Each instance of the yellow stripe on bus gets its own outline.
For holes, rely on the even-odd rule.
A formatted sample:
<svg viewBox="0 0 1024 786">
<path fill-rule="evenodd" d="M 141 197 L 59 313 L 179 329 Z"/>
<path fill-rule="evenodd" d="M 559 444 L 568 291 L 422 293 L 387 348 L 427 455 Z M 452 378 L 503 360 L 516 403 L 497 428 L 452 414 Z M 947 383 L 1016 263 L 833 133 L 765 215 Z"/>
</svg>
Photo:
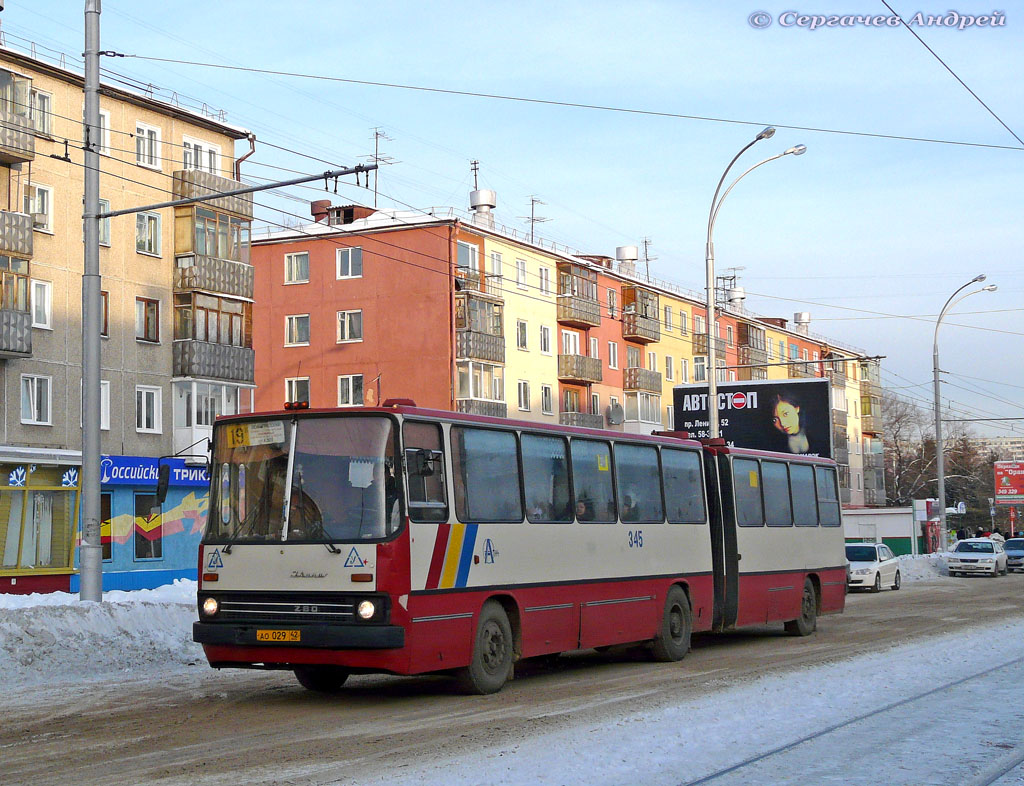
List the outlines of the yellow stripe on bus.
<svg viewBox="0 0 1024 786">
<path fill-rule="evenodd" d="M 454 588 L 458 565 L 465 533 L 466 524 L 452 524 L 450 531 L 440 584 L 440 588 Z"/>
</svg>

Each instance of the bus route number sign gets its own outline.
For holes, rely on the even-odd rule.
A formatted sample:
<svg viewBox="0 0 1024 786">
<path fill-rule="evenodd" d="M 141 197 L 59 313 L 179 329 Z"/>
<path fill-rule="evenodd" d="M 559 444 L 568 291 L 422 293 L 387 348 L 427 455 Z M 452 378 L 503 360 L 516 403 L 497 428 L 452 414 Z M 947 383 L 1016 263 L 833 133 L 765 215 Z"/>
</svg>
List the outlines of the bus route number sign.
<svg viewBox="0 0 1024 786">
<path fill-rule="evenodd" d="M 234 448 L 283 443 L 285 439 L 284 421 L 270 421 L 268 422 L 253 422 L 232 425 L 226 428 L 230 448 Z"/>
</svg>

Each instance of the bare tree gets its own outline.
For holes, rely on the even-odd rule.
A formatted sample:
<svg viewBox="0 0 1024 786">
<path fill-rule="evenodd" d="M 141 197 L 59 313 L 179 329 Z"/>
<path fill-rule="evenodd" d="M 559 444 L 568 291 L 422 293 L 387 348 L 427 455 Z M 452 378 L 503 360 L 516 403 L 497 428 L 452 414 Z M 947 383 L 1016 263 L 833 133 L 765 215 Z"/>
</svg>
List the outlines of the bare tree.
<svg viewBox="0 0 1024 786">
<path fill-rule="evenodd" d="M 930 450 L 926 450 L 926 439 L 932 436 L 927 432 L 928 416 L 918 405 L 887 390 L 882 395 L 882 417 L 885 436 L 885 473 L 888 504 L 896 506 L 910 505 L 913 499 L 926 496 L 928 487 L 934 480 L 934 439 L 930 441 Z"/>
</svg>

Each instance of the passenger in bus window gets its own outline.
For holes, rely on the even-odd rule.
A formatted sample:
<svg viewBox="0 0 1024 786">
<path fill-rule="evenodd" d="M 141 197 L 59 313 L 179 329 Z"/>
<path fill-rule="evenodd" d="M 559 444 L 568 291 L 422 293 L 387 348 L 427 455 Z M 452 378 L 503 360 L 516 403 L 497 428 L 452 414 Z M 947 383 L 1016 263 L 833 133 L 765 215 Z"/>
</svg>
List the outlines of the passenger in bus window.
<svg viewBox="0 0 1024 786">
<path fill-rule="evenodd" d="M 631 493 L 627 492 L 624 497 L 624 502 L 621 514 L 621 520 L 624 522 L 631 522 L 639 520 L 639 514 L 636 503 L 635 493 Z"/>
<path fill-rule="evenodd" d="M 576 501 L 576 518 L 580 521 L 589 521 L 593 519 L 593 513 L 590 501 L 586 499 L 581 499 Z"/>
</svg>

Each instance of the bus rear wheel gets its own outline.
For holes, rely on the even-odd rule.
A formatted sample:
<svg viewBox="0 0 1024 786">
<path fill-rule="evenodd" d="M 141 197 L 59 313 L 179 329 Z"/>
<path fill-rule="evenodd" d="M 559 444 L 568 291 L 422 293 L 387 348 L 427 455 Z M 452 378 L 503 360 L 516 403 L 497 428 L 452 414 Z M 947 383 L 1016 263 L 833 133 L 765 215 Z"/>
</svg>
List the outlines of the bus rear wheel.
<svg viewBox="0 0 1024 786">
<path fill-rule="evenodd" d="M 652 652 L 654 660 L 662 662 L 674 662 L 682 659 L 689 650 L 692 628 L 692 615 L 688 598 L 685 593 L 678 585 L 673 585 L 667 594 L 664 613 L 659 632 L 653 641 Z"/>
<path fill-rule="evenodd" d="M 481 610 L 470 663 L 460 674 L 460 681 L 465 692 L 482 695 L 494 693 L 500 690 L 512 676 L 514 644 L 511 626 L 504 608 L 497 601 L 486 601 Z"/>
<path fill-rule="evenodd" d="M 786 633 L 796 636 L 808 636 L 816 629 L 817 609 L 817 597 L 815 588 L 811 579 L 807 578 L 804 583 L 801 605 L 801 616 L 797 619 L 785 622 L 784 626 Z"/>
<path fill-rule="evenodd" d="M 299 683 L 308 690 L 321 693 L 337 693 L 350 675 L 349 670 L 336 666 L 295 666 L 294 673 Z"/>
</svg>

